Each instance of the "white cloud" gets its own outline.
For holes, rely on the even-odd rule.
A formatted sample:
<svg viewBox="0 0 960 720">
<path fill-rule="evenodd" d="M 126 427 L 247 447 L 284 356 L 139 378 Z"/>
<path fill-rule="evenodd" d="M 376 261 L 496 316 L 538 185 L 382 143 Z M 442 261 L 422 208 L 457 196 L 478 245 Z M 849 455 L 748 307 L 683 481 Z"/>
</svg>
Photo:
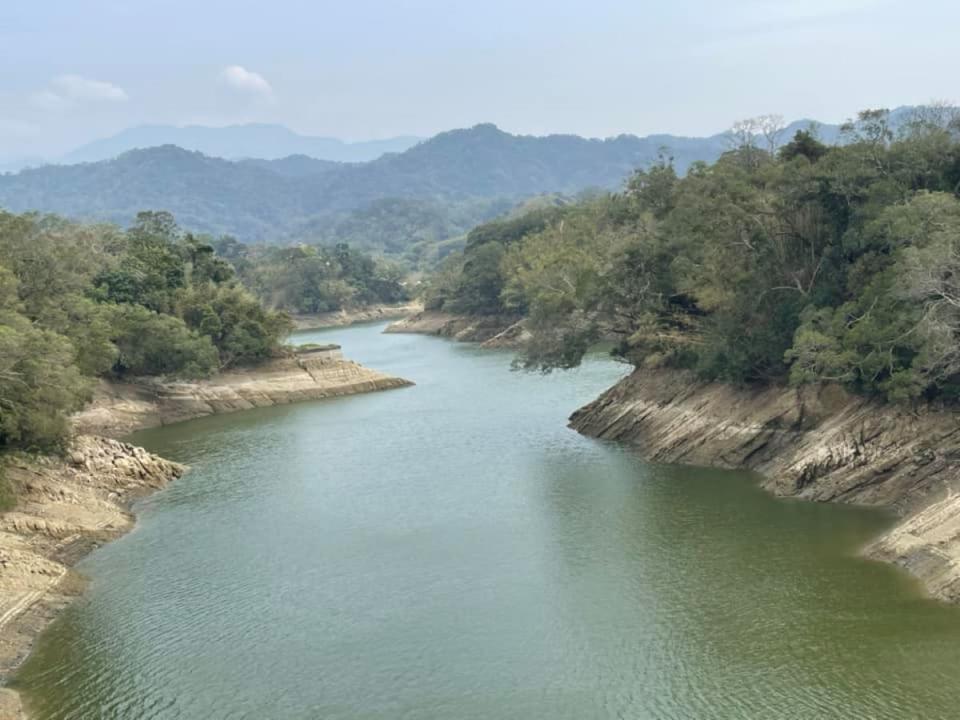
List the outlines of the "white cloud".
<svg viewBox="0 0 960 720">
<path fill-rule="evenodd" d="M 271 85 L 263 76 L 256 72 L 250 71 L 239 65 L 225 67 L 221 73 L 221 79 L 230 86 L 235 89 L 267 98 L 272 97 L 273 91 Z"/>
<path fill-rule="evenodd" d="M 66 74 L 58 77 L 53 80 L 52 84 L 62 96 L 76 101 L 124 101 L 128 99 L 126 92 L 121 88 L 109 82 L 91 79 L 72 74 Z"/>
<path fill-rule="evenodd" d="M 129 97 L 123 89 L 109 82 L 91 79 L 74 74 L 66 74 L 57 77 L 52 80 L 47 88 L 32 93 L 30 97 L 30 103 L 38 108 L 49 111 L 62 111 L 78 103 L 93 102 L 125 102 Z"/>
</svg>

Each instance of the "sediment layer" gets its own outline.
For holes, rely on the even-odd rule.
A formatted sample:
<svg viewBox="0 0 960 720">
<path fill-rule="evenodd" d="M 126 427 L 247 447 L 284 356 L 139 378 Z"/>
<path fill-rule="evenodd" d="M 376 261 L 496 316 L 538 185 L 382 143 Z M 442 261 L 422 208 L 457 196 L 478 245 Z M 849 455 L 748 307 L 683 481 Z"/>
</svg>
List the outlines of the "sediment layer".
<svg viewBox="0 0 960 720">
<path fill-rule="evenodd" d="M 300 350 L 292 357 L 273 360 L 255 367 L 224 372 L 211 379 L 191 382 L 169 381 L 148 378 L 125 382 L 101 381 L 89 406 L 73 418 L 77 432 L 119 436 L 141 429 L 174 423 L 194 418 L 260 407 L 384 390 L 413 385 L 409 381 L 376 371 L 344 358 L 336 345 L 312 350 Z"/>
<path fill-rule="evenodd" d="M 186 467 L 165 460 L 138 447 L 112 439 L 93 436 L 77 436 L 63 457 L 20 455 L 9 457 L 5 463 L 5 479 L 18 499 L 14 509 L 0 516 L 0 682 L 5 683 L 27 655 L 33 642 L 54 616 L 82 591 L 84 580 L 69 568 L 96 547 L 127 532 L 135 522 L 128 508 L 133 500 L 162 487 L 185 472 Z M 0 696 L 0 718 L 19 718 L 22 712 L 16 694 L 6 689 Z"/>
</svg>

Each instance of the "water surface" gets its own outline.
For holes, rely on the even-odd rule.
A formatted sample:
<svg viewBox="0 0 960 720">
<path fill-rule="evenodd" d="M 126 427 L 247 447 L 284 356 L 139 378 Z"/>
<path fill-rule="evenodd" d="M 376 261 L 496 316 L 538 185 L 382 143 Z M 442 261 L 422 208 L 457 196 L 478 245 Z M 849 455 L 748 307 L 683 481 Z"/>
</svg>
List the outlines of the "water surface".
<svg viewBox="0 0 960 720">
<path fill-rule="evenodd" d="M 17 680 L 38 720 L 68 719 L 249 720 L 589 719 L 956 718 L 960 709 L 960 611 L 923 599 L 913 582 L 894 568 L 856 558 L 856 549 L 889 521 L 874 511 L 771 499 L 746 474 L 646 464 L 628 450 L 583 438 L 565 428 L 566 416 L 620 377 L 623 367 L 597 356 L 578 372 L 545 376 L 510 372 L 509 356 L 419 335 L 381 335 L 379 324 L 299 335 L 299 341 L 342 342 L 349 357 L 418 382 L 407 389 L 209 418 L 137 434 L 135 442 L 194 467 L 187 476 L 139 504 L 138 529 L 90 556 L 80 567 L 92 580 L 88 594 L 48 630 Z"/>
</svg>

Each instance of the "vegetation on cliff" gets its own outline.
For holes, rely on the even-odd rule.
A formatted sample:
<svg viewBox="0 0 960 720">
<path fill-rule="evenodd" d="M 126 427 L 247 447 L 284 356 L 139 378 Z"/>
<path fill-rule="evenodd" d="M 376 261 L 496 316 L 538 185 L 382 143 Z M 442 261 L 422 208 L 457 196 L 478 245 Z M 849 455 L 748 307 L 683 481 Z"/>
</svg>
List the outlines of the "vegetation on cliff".
<svg viewBox="0 0 960 720">
<path fill-rule="evenodd" d="M 778 144 L 775 127 L 747 123 L 733 136 L 737 143 L 714 164 L 696 163 L 680 178 L 668 157 L 633 175 L 622 192 L 551 211 L 548 217 L 531 217 L 528 227 L 497 223 L 470 235 L 491 240 L 470 242 L 457 265 L 446 267 L 431 283 L 428 300 L 433 307 L 470 312 L 525 311 L 533 338 L 521 360 L 529 368 L 575 367 L 590 344 L 604 333 L 619 337 L 616 353 L 636 365 L 668 365 L 695 369 L 701 376 L 735 382 L 841 382 L 858 391 L 896 399 L 958 396 L 960 371 L 960 115 L 952 107 L 932 106 L 917 112 L 895 130 L 885 110 L 865 111 L 844 127 L 843 145 L 827 146 L 818 140 L 815 130 L 798 131 L 787 144 Z"/>
</svg>

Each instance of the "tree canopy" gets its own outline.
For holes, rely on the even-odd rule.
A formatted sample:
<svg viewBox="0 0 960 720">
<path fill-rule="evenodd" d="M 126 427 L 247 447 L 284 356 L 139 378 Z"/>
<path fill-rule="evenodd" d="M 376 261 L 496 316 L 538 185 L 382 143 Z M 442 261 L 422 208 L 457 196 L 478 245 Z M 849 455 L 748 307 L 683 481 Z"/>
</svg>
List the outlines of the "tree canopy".
<svg viewBox="0 0 960 720">
<path fill-rule="evenodd" d="M 102 376 L 170 375 L 201 378 L 231 365 L 258 361 L 275 353 L 291 328 L 285 313 L 265 310 L 257 298 L 242 286 L 231 264 L 217 256 L 209 241 L 181 231 L 169 212 L 144 212 L 126 232 L 110 225 L 81 225 L 50 216 L 0 212 L 0 447 L 46 447 L 58 444 L 67 430 L 66 416 L 88 399 L 94 377 Z"/>
<path fill-rule="evenodd" d="M 764 144 L 762 134 L 744 132 L 714 164 L 696 163 L 680 178 L 667 157 L 634 175 L 620 192 L 566 207 L 489 253 L 468 245 L 461 260 L 430 283 L 436 306 L 468 312 L 519 310 L 526 312 L 533 339 L 520 358 L 525 367 L 545 369 L 575 366 L 592 343 L 603 335 L 617 338 L 616 354 L 637 366 L 662 365 L 692 368 L 704 377 L 734 382 L 842 382 L 854 390 L 897 400 L 922 397 L 956 398 L 960 390 L 960 179 L 960 117 L 952 107 L 926 107 L 895 129 L 886 110 L 867 110 L 844 126 L 844 144 L 824 145 L 812 129 L 799 131 L 783 145 Z M 472 235 L 496 234 L 501 228 L 496 223 Z"/>
</svg>

